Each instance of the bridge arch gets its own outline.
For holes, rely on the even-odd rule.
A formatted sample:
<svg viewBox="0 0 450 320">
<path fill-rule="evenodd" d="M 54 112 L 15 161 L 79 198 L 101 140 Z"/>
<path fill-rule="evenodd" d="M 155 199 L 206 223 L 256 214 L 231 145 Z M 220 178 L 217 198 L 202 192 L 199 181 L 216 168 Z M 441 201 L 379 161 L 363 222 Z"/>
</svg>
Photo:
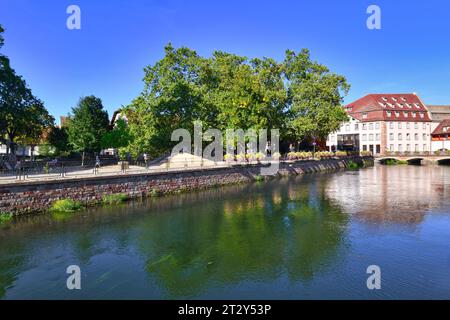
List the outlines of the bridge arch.
<svg viewBox="0 0 450 320">
<path fill-rule="evenodd" d="M 450 156 L 448 157 L 447 157 L 436 159 L 436 162 L 440 165 L 450 165 Z"/>
</svg>

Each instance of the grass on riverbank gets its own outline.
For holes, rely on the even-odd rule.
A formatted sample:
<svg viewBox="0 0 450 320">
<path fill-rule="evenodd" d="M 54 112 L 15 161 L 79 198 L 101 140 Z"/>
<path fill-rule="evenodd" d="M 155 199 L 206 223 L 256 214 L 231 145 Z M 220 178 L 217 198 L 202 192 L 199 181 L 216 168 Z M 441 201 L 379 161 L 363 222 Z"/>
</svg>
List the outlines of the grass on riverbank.
<svg viewBox="0 0 450 320">
<path fill-rule="evenodd" d="M 347 165 L 347 169 L 352 170 L 358 170 L 358 169 L 363 167 L 363 164 L 360 164 L 351 160 L 350 160 Z"/>
<path fill-rule="evenodd" d="M 3 224 L 9 222 L 13 219 L 13 217 L 12 213 L 6 212 L 0 212 L 0 224 Z"/>
<path fill-rule="evenodd" d="M 60 199 L 62 200 L 58 200 L 53 203 L 49 210 L 50 212 L 67 213 L 71 213 L 80 210 L 83 206 L 81 202 L 69 199 Z"/>
<path fill-rule="evenodd" d="M 386 165 L 407 165 L 409 161 L 403 160 L 387 159 L 385 162 Z"/>
<path fill-rule="evenodd" d="M 103 204 L 111 205 L 114 204 L 119 204 L 124 202 L 128 200 L 129 199 L 128 195 L 121 193 L 119 194 L 112 194 L 103 196 L 102 201 Z"/>
</svg>

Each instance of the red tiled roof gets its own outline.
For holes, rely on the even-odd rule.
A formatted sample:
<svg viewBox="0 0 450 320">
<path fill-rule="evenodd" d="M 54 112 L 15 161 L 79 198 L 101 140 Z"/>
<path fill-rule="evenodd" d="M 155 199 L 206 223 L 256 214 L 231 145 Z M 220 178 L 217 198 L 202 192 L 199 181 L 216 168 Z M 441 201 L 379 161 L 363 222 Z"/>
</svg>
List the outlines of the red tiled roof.
<svg viewBox="0 0 450 320">
<path fill-rule="evenodd" d="M 441 135 L 446 134 L 450 135 L 450 119 L 444 119 L 446 120 L 441 121 L 434 131 L 433 130 L 432 135 Z M 445 128 L 448 128 L 447 131 L 442 130 Z"/>
<path fill-rule="evenodd" d="M 382 121 L 398 121 L 421 122 L 427 122 L 431 121 L 427 108 L 416 94 L 369 94 L 349 104 L 345 107 L 349 115 L 363 122 L 384 120 Z M 363 118 L 363 114 L 367 114 L 367 118 Z M 391 114 L 390 118 L 388 115 L 389 111 Z M 413 117 L 413 113 L 415 113 L 416 117 Z M 422 112 L 423 117 L 419 116 Z M 399 116 L 395 116 L 397 112 Z"/>
</svg>

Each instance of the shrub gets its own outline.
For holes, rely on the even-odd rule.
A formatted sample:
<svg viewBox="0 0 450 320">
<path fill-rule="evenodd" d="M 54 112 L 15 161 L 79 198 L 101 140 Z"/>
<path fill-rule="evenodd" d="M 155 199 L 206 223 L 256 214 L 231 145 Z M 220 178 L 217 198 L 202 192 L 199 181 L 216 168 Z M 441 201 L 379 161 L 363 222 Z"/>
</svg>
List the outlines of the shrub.
<svg viewBox="0 0 450 320">
<path fill-rule="evenodd" d="M 275 152 L 272 157 L 275 159 L 280 159 L 281 158 L 281 154 L 279 152 Z"/>
<path fill-rule="evenodd" d="M 0 224 L 6 223 L 12 220 L 13 216 L 12 213 L 6 212 L 0 212 Z"/>
<path fill-rule="evenodd" d="M 81 202 L 72 200 L 70 199 L 60 199 L 62 200 L 58 200 L 53 203 L 50 209 L 51 212 L 73 212 L 81 209 L 83 207 L 82 206 Z"/>
<path fill-rule="evenodd" d="M 256 152 L 255 158 L 258 160 L 260 160 L 264 158 L 264 154 L 260 152 L 258 152 L 257 154 Z"/>
<path fill-rule="evenodd" d="M 351 170 L 356 170 L 360 168 L 361 166 L 361 165 L 355 162 L 350 160 L 348 163 L 347 168 Z"/>
<path fill-rule="evenodd" d="M 258 176 L 255 176 L 255 181 L 259 182 L 264 181 L 264 176 L 260 175 L 256 175 Z"/>
<path fill-rule="evenodd" d="M 102 201 L 105 204 L 118 204 L 126 201 L 127 199 L 128 201 L 128 197 L 126 194 L 120 193 L 122 194 L 112 194 L 103 196 Z"/>
</svg>

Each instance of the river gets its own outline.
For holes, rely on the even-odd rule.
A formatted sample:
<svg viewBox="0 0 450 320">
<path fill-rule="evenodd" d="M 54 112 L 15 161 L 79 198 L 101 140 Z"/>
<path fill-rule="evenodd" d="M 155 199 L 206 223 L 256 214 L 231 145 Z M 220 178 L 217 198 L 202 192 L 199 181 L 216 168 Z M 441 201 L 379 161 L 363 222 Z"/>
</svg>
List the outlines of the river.
<svg viewBox="0 0 450 320">
<path fill-rule="evenodd" d="M 237 185 L 197 192 L 131 202 L 120 205 L 94 208 L 71 214 L 50 214 L 21 218 L 0 227 L 0 298 L 5 299 L 300 299 L 450 299 L 450 166 L 388 166 L 376 165 L 362 170 L 300 176 L 244 185 Z M 81 271 L 81 290 L 68 290 L 66 267 L 77 264 Z M 369 291 L 367 267 L 377 265 L 381 272 L 381 289 Z"/>
</svg>

